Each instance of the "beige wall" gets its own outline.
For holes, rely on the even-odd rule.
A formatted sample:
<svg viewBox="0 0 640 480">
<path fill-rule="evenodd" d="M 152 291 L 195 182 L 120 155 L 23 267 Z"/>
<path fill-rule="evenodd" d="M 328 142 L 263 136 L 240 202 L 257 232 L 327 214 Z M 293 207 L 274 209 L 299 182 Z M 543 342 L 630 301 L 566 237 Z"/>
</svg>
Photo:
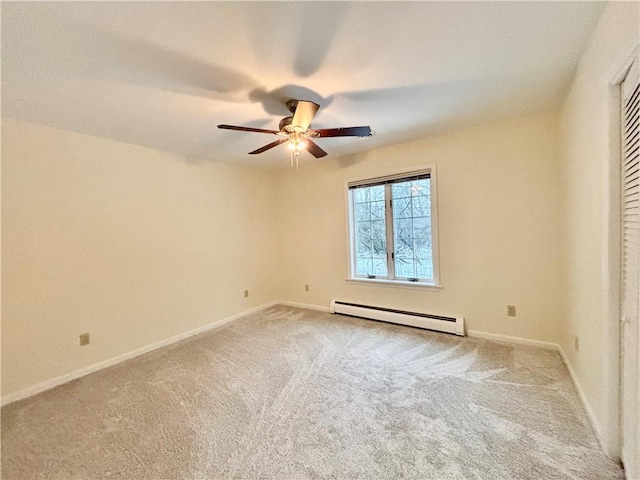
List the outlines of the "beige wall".
<svg viewBox="0 0 640 480">
<path fill-rule="evenodd" d="M 305 163 L 300 169 L 268 173 L 208 163 L 193 164 L 179 156 L 107 140 L 5 119 L 2 126 L 3 301 L 2 310 L 2 386 L 4 395 L 149 344 L 276 299 L 326 306 L 332 298 L 466 317 L 469 329 L 562 343 L 598 418 L 604 416 L 602 369 L 598 366 L 603 324 L 603 173 L 608 151 L 606 83 L 637 40 L 637 3 L 613 3 L 608 7 L 593 38 L 562 111 L 562 143 L 557 112 L 549 111 L 435 136 L 350 157 Z M 438 172 L 441 292 L 346 283 L 348 255 L 345 210 L 345 180 L 373 176 L 398 168 L 435 162 Z M 85 331 L 92 333 L 92 345 L 78 348 L 77 335 Z M 506 316 L 506 304 L 516 304 L 519 313 L 515 320 Z M 573 335 L 580 336 L 581 352 L 572 351 Z M 241 297 L 245 287 L 252 291 L 248 300 Z"/>
<path fill-rule="evenodd" d="M 275 266 L 273 174 L 208 163 L 192 164 L 179 156 L 89 136 L 2 119 L 2 268 L 2 396 L 268 302 L 277 297 L 273 280 Z M 91 346 L 78 347 L 78 334 L 91 332 Z M 250 289 L 250 298 L 243 298 L 243 289 Z"/>
<path fill-rule="evenodd" d="M 617 405 L 607 405 L 616 401 L 608 394 L 616 388 L 617 379 L 608 369 L 606 342 L 611 336 L 611 325 L 618 320 L 611 317 L 607 296 L 609 274 L 607 268 L 609 251 L 618 247 L 609 243 L 606 220 L 608 215 L 610 144 L 619 140 L 610 136 L 610 84 L 640 41 L 639 6 L 638 2 L 611 2 L 604 12 L 584 54 L 562 110 L 562 126 L 565 197 L 567 277 L 567 321 L 560 341 L 578 378 L 593 412 L 596 428 L 609 430 L 616 421 L 615 416 Z M 605 447 L 612 454 L 615 449 L 608 448 L 613 440 L 605 433 Z M 580 348 L 578 352 L 574 351 L 573 342 L 575 336 L 579 337 Z"/>
<path fill-rule="evenodd" d="M 279 232 L 282 297 L 297 302 L 327 306 L 332 298 L 439 314 L 465 316 L 469 329 L 553 342 L 557 342 L 564 309 L 562 222 L 558 124 L 557 112 L 544 112 L 372 151 L 358 156 L 304 164 L 299 170 L 287 170 L 278 178 Z M 392 169 L 434 162 L 437 167 L 441 283 L 444 288 L 439 292 L 345 283 L 348 267 L 345 198 L 345 181 L 379 175 Z M 506 316 L 506 304 L 516 304 L 518 315 L 515 319 Z M 310 292 L 304 292 L 304 284 L 310 284 Z"/>
<path fill-rule="evenodd" d="M 466 316 L 470 329 L 556 342 L 563 309 L 561 223 L 557 123 L 556 112 L 545 112 L 373 151 L 359 156 L 305 164 L 299 169 L 268 173 L 209 163 L 193 164 L 178 156 L 108 140 L 5 119 L 2 126 L 2 207 L 3 223 L 2 388 L 4 396 L 276 299 L 326 306 L 333 297 L 421 311 Z M 441 292 L 348 284 L 344 180 L 375 175 L 390 169 L 433 162 L 438 168 Z M 78 347 L 78 333 L 91 332 L 93 342 L 87 347 Z M 505 305 L 516 304 L 518 318 L 506 318 Z M 250 289 L 250 298 L 242 298 L 243 289 Z"/>
</svg>

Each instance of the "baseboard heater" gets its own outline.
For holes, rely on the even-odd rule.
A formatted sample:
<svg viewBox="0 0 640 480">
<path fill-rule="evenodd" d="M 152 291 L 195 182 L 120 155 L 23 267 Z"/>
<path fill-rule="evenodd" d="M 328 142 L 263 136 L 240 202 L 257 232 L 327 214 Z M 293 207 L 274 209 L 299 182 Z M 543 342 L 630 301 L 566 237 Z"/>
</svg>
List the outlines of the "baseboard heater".
<svg viewBox="0 0 640 480">
<path fill-rule="evenodd" d="M 464 321 L 464 317 L 450 317 L 421 313 L 411 312 L 394 309 L 359 304 L 340 301 L 333 299 L 330 305 L 330 312 L 336 314 L 340 314 L 404 325 L 442 332 L 454 334 L 461 336 L 465 336 Z"/>
</svg>

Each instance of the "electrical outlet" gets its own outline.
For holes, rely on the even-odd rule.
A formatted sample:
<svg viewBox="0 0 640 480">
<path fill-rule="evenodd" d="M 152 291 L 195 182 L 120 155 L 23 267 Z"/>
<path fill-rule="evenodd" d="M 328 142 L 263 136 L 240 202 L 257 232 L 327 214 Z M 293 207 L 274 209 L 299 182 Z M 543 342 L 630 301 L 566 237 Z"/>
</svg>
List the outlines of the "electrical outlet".
<svg viewBox="0 0 640 480">
<path fill-rule="evenodd" d="M 246 299 L 249 295 L 249 290 L 244 290 L 244 296 Z"/>
<path fill-rule="evenodd" d="M 579 350 L 579 338 L 578 336 L 574 336 L 574 348 L 577 353 Z"/>
<path fill-rule="evenodd" d="M 88 333 L 84 333 L 79 335 L 79 345 L 81 346 L 85 346 L 89 344 L 90 344 L 90 334 Z"/>
<path fill-rule="evenodd" d="M 305 284 L 305 291 L 308 292 L 309 290 L 309 285 L 307 284 Z"/>
<path fill-rule="evenodd" d="M 507 316 L 514 317 L 516 316 L 516 306 L 514 305 L 507 305 Z"/>
</svg>

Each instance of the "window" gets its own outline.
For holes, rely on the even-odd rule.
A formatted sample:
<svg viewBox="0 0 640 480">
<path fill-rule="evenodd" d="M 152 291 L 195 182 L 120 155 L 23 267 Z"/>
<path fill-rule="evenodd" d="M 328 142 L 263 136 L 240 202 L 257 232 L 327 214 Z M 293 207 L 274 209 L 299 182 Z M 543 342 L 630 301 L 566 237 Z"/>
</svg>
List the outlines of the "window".
<svg viewBox="0 0 640 480">
<path fill-rule="evenodd" d="M 348 183 L 349 218 L 350 222 L 351 279 L 378 282 L 388 282 L 438 286 L 437 255 L 435 176 L 435 167 L 429 167 L 418 170 Z"/>
</svg>

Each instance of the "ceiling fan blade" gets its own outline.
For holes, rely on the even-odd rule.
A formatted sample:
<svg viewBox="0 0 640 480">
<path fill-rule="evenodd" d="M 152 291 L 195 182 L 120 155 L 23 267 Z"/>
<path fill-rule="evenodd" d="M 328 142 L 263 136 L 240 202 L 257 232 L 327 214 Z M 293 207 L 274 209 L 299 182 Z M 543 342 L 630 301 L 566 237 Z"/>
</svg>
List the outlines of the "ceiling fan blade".
<svg viewBox="0 0 640 480">
<path fill-rule="evenodd" d="M 290 127 L 292 129 L 300 129 L 300 131 L 305 132 L 308 128 L 319 108 L 319 105 L 313 102 L 304 100 L 300 100 L 297 104 Z"/>
<path fill-rule="evenodd" d="M 279 135 L 279 131 L 247 127 L 228 125 L 220 124 L 222 125 L 218 125 L 218 128 L 231 130 L 251 132 L 264 133 Z"/>
<path fill-rule="evenodd" d="M 306 150 L 312 155 L 316 158 L 320 158 L 326 156 L 327 154 L 328 153 L 321 148 L 315 143 L 309 139 L 308 139 L 306 140 L 307 144 Z"/>
<path fill-rule="evenodd" d="M 324 129 L 312 130 L 316 133 L 318 137 L 341 137 L 350 136 L 363 137 L 367 137 L 372 135 L 371 128 L 368 126 L 360 126 L 356 127 L 334 128 L 328 129 Z"/>
<path fill-rule="evenodd" d="M 290 140 L 287 138 L 282 138 L 262 147 L 251 152 L 248 153 L 251 154 L 259 154 L 284 143 L 288 142 Z"/>
</svg>

